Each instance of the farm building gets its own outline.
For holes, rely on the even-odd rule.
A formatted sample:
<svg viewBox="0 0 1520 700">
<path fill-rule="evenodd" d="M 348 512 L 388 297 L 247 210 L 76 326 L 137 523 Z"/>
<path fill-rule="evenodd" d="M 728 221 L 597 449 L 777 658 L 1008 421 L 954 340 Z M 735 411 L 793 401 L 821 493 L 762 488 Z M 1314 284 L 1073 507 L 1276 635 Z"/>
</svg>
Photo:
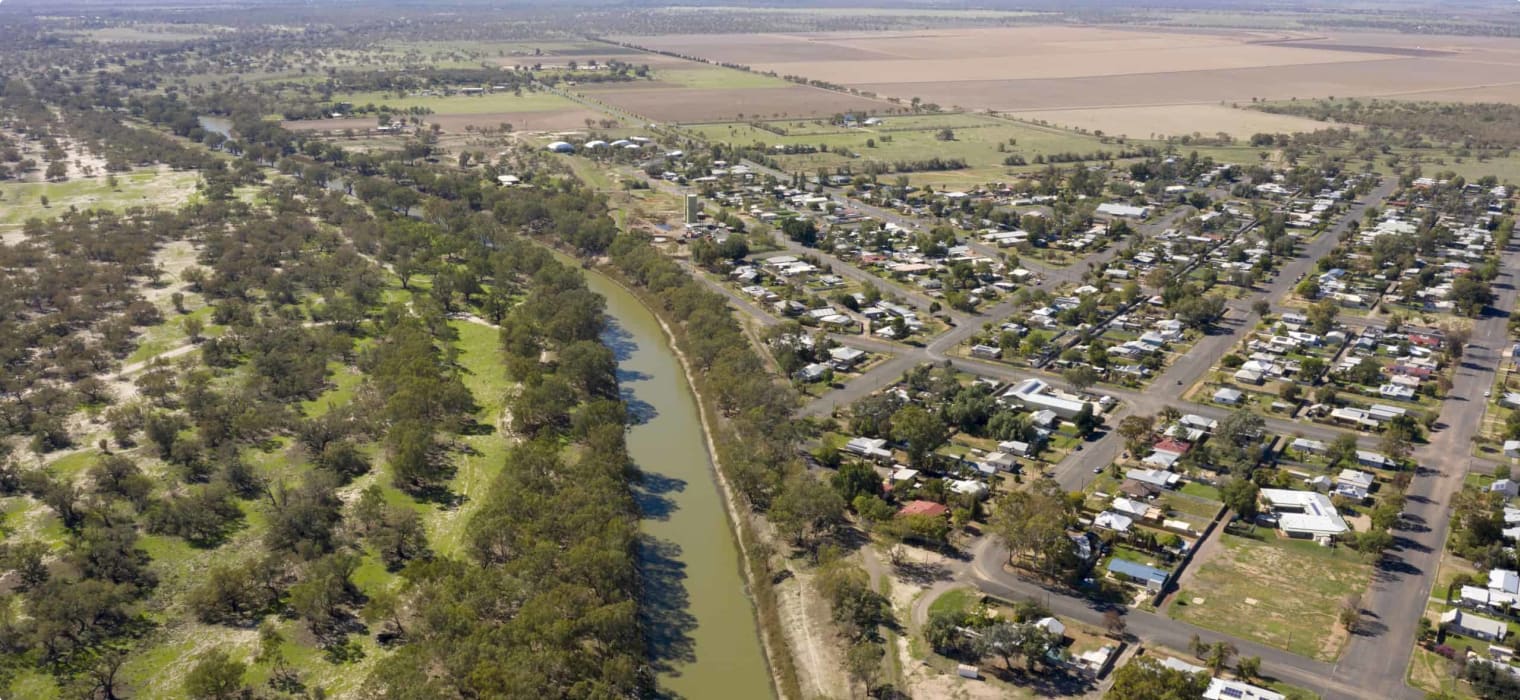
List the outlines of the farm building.
<svg viewBox="0 0 1520 700">
<path fill-rule="evenodd" d="M 573 145 L 567 142 L 561 141 L 556 141 L 548 144 L 545 148 L 549 151 L 557 153 L 573 153 L 575 149 Z"/>
</svg>

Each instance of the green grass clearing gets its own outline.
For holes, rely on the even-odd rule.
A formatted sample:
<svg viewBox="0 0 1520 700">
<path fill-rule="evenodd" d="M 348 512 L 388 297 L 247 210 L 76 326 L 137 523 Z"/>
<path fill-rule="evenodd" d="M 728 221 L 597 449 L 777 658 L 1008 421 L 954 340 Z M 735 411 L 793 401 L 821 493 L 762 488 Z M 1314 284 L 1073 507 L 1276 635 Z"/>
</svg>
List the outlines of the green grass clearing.
<svg viewBox="0 0 1520 700">
<path fill-rule="evenodd" d="M 116 174 L 118 186 L 113 189 L 105 176 L 71 179 L 60 182 L 0 182 L 0 227 L 17 226 L 32 218 L 49 219 L 56 217 L 70 208 L 119 210 L 127 207 L 156 205 L 167 209 L 185 202 L 196 190 L 199 179 L 198 173 L 173 171 L 166 168 L 140 170 Z M 48 205 L 44 207 L 40 199 L 45 196 L 49 199 Z"/>
<path fill-rule="evenodd" d="M 458 95 L 438 96 L 406 95 L 400 96 L 393 92 L 370 91 L 338 94 L 333 97 L 333 102 L 349 102 L 358 107 L 387 105 L 394 110 L 407 110 L 415 107 L 426 108 L 434 114 L 457 114 L 462 115 L 507 112 L 533 112 L 577 109 L 580 105 L 550 92 L 525 92 L 519 96 L 507 91 L 475 96 Z"/>
</svg>

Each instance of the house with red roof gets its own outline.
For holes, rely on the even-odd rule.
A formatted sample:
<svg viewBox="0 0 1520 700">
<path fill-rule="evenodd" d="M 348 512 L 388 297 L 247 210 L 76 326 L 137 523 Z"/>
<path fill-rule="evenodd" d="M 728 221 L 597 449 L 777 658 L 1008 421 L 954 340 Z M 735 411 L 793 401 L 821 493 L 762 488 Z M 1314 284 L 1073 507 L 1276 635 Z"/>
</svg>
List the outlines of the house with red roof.
<svg viewBox="0 0 1520 700">
<path fill-rule="evenodd" d="M 1179 456 L 1186 454 L 1192 445 L 1188 442 L 1172 438 L 1164 438 L 1153 445 L 1153 451 L 1171 453 Z"/>
<path fill-rule="evenodd" d="M 936 517 L 940 517 L 948 515 L 950 511 L 947 506 L 935 502 L 924 500 L 915 500 L 909 502 L 900 509 L 897 515 L 901 517 L 920 515 L 924 515 Z"/>
</svg>

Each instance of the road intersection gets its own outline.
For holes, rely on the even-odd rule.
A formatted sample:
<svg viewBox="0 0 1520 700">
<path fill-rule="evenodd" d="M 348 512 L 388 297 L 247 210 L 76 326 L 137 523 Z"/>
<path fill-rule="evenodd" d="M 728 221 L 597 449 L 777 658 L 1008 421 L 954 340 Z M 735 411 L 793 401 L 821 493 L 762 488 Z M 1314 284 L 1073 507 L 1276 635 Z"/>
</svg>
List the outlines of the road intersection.
<svg viewBox="0 0 1520 700">
<path fill-rule="evenodd" d="M 1468 347 L 1429 442 L 1413 453 L 1419 468 L 1409 488 L 1406 512 L 1429 527 L 1398 532 L 1395 546 L 1380 563 L 1362 602 L 1365 623 L 1333 665 L 1176 621 L 1162 615 L 1132 608 L 1126 615 L 1129 632 L 1143 640 L 1184 649 L 1192 636 L 1232 642 L 1244 655 L 1261 657 L 1266 673 L 1331 698 L 1418 698 L 1424 694 L 1404 684 L 1417 624 L 1433 585 L 1447 530 L 1448 507 L 1469 468 L 1492 469 L 1467 456 L 1485 409 L 1481 397 L 1491 384 L 1507 337 L 1507 312 L 1517 302 L 1513 271 L 1520 262 L 1520 252 L 1501 250 L 1503 271 L 1493 285 L 1499 299 L 1475 325 Z M 1184 400 L 1181 394 L 1206 374 L 1259 320 L 1255 302 L 1265 300 L 1276 313 L 1294 286 L 1367 210 L 1387 200 L 1396 186 L 1390 181 L 1383 183 L 1306 246 L 1272 281 L 1229 303 L 1225 321 L 1174 362 L 1143 392 L 1103 387 L 1100 391 L 1120 401 L 1120 408 L 1108 416 L 1110 427 L 1125 415 L 1152 415 L 1167 406 L 1217 419 L 1230 411 Z M 1005 320 L 1017 310 L 1011 300 L 973 314 L 940 311 L 953 326 L 920 347 L 854 335 L 832 335 L 837 342 L 891 357 L 804 407 L 802 415 L 825 416 L 895 382 L 919 363 L 949 363 L 967 372 L 1013 382 L 1035 375 L 1062 384 L 1057 375 L 952 354 L 955 349 L 981 330 L 982 322 Z M 1103 610 L 1085 599 L 1020 578 L 1003 568 L 1006 554 L 986 536 L 972 544 L 972 561 L 957 572 L 958 579 L 1005 598 L 1038 598 L 1057 613 L 1100 625 Z M 1111 463 L 1123 447 L 1116 431 L 1111 431 L 1054 466 L 1053 476 L 1066 489 L 1082 489 L 1094 469 Z M 841 276 L 875 287 L 924 311 L 934 300 L 921 292 L 884 280 L 828 253 L 788 242 L 790 252 L 814 256 Z M 1115 256 L 1119 246 L 1113 246 L 1066 268 L 1041 267 L 1039 287 L 1049 289 L 1080 278 L 1083 270 Z M 760 325 L 775 325 L 781 320 L 696 268 L 691 272 Z M 1327 426 L 1270 418 L 1266 427 L 1275 432 L 1331 441 L 1344 432 Z M 917 224 L 899 214 L 834 195 L 841 204 L 907 227 Z M 1375 448 L 1377 438 L 1361 436 L 1364 447 Z"/>
</svg>

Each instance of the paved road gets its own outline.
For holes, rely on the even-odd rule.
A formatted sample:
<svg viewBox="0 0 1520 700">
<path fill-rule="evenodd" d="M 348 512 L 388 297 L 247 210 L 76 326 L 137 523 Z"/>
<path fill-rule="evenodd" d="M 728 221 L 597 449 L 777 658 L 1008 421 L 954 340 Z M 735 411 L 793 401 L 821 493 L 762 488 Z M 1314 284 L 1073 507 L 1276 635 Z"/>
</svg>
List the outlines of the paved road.
<svg viewBox="0 0 1520 700">
<path fill-rule="evenodd" d="M 1125 611 L 1126 633 L 1151 643 L 1182 651 L 1187 651 L 1194 634 L 1206 643 L 1227 641 L 1235 645 L 1240 655 L 1261 657 L 1263 674 L 1320 694 L 1326 700 L 1350 700 L 1368 698 L 1361 688 L 1334 677 L 1332 665 L 1259 644 L 1230 637 L 1156 614 L 1136 609 Z M 1058 589 L 1050 589 L 1009 572 L 1003 568 L 1008 552 L 990 538 L 984 538 L 973 544 L 971 566 L 961 577 L 987 593 L 1009 600 L 1034 600 L 1054 613 L 1103 629 L 1103 615 L 1107 605 L 1068 595 Z"/>
<path fill-rule="evenodd" d="M 1326 698 L 1414 698 L 1422 695 L 1403 684 L 1416 623 L 1431 589 L 1446 531 L 1446 510 L 1470 464 L 1468 443 L 1482 421 L 1483 402 L 1454 399 L 1445 402 L 1438 432 L 1414 457 L 1423 466 L 1409 489 L 1408 513 L 1430 527 L 1400 532 L 1399 547 L 1390 554 L 1364 598 L 1367 630 L 1351 640 L 1340 662 L 1334 666 L 1141 611 L 1128 612 L 1129 631 L 1146 640 L 1184 650 L 1192 636 L 1230 641 L 1245 655 L 1261 656 L 1268 674 L 1320 693 Z M 1265 297 L 1277 311 L 1299 278 L 1336 244 L 1342 231 L 1391 194 L 1395 184 L 1390 180 L 1373 191 L 1282 268 L 1276 278 L 1245 298 L 1231 302 L 1225 323 L 1179 358 L 1144 392 L 1102 388 L 1123 403 L 1110 420 L 1111 426 L 1128 413 L 1152 414 L 1169 405 L 1217 420 L 1230 412 L 1217 406 L 1182 403 L 1180 393 L 1195 383 L 1259 321 L 1252 302 Z M 836 336 L 841 342 L 892 355 L 890 359 L 804 408 L 804 415 L 825 415 L 889 384 L 920 363 L 948 361 L 964 370 L 1009 381 L 1035 376 L 1061 381 L 1048 373 L 1012 368 L 1004 364 L 945 355 L 981 329 L 981 319 L 1003 319 L 1015 312 L 1011 300 L 984 310 L 975 317 L 957 314 L 956 325 L 921 348 L 854 336 Z M 1006 597 L 1040 599 L 1056 613 L 1100 625 L 1102 612 L 1088 601 L 1046 589 L 1002 570 L 1005 557 L 989 539 L 978 543 L 970 576 L 984 591 Z M 1454 380 L 1453 396 L 1480 396 L 1489 386 L 1507 335 L 1507 313 L 1494 313 L 1477 322 L 1466 357 Z M 1110 464 L 1123 446 L 1114 430 L 1057 465 L 1054 476 L 1066 488 L 1080 488 L 1091 476 L 1092 467 Z M 904 297 L 921 308 L 927 308 L 928 297 L 878 278 L 828 254 L 793 244 L 788 249 L 821 257 L 835 272 Z M 1330 441 L 1344 432 L 1327 426 L 1268 418 L 1269 430 Z M 1513 308 L 1517 296 L 1511 269 L 1520 264 L 1520 253 L 1505 251 L 1497 308 Z M 775 323 L 774 317 L 711 279 L 708 284 L 764 323 Z M 1091 258 L 1059 271 L 1048 270 L 1041 287 L 1079 279 Z M 885 211 L 845 199 L 843 203 L 879 217 Z M 909 225 L 906 218 L 893 214 L 885 219 Z M 1094 255 L 1116 256 L 1118 245 Z M 1364 446 L 1375 446 L 1376 439 L 1362 435 Z"/>
<path fill-rule="evenodd" d="M 1482 395 L 1491 387 L 1502 354 L 1508 345 L 1507 320 L 1517 298 L 1515 269 L 1520 263 L 1520 253 L 1513 249 L 1503 252 L 1500 276 L 1492 283 L 1497 294 L 1496 305 L 1475 323 L 1468 347 L 1453 378 L 1451 398 L 1444 402 L 1436 430 L 1429 443 L 1413 455 L 1420 467 L 1407 492 L 1406 511 L 1420 527 L 1398 531 L 1398 545 L 1385 559 L 1363 601 L 1369 631 L 1352 639 L 1335 670 L 1336 678 L 1383 694 L 1402 693 L 1419 617 L 1432 590 L 1448 528 L 1449 508 L 1453 495 L 1460 490 L 1469 467 L 1471 440 L 1480 428 L 1485 407 Z"/>
</svg>

